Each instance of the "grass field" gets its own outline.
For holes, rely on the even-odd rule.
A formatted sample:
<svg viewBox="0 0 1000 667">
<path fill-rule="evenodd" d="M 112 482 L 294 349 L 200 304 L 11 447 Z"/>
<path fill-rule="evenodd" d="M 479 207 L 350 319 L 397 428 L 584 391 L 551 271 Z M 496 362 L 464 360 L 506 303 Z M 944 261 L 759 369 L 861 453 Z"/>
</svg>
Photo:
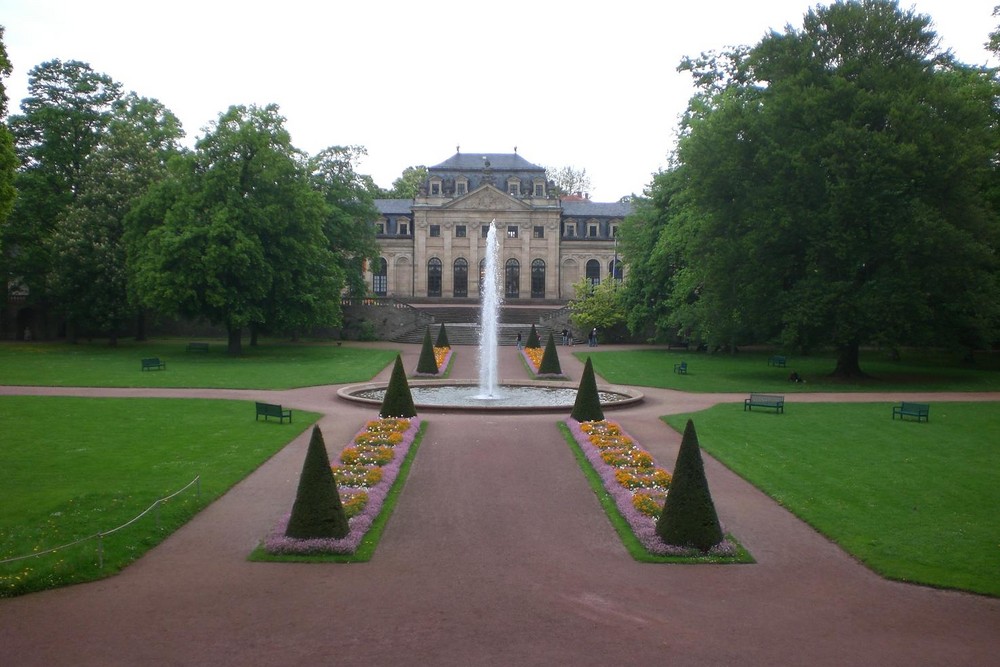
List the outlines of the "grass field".
<svg viewBox="0 0 1000 667">
<path fill-rule="evenodd" d="M 721 405 L 699 413 L 666 417 L 667 424 L 682 432 L 688 418 L 693 418 L 703 449 L 879 573 L 888 578 L 1000 596 L 1000 452 L 996 439 L 1000 429 L 1000 403 L 933 403 L 928 423 L 891 421 L 891 403 L 794 404 L 782 415 L 741 411 L 741 406 Z"/>
<path fill-rule="evenodd" d="M 84 387 L 174 387 L 197 388 L 276 389 L 367 381 L 393 361 L 398 352 L 394 350 L 350 345 L 265 343 L 256 347 L 244 346 L 244 355 L 235 359 L 227 354 L 225 341 L 211 341 L 209 352 L 186 352 L 187 341 L 169 340 L 143 343 L 124 341 L 117 347 L 110 347 L 104 342 L 72 344 L 60 343 L 0 343 L 0 385 L 30 385 Z M 158 357 L 167 364 L 163 371 L 141 371 L 141 358 Z"/>
<path fill-rule="evenodd" d="M 592 347 L 589 351 L 573 353 L 582 361 L 591 356 L 595 372 L 610 383 L 664 388 L 698 392 L 770 392 L 785 393 L 835 391 L 1000 391 L 1000 355 L 980 354 L 975 364 L 964 364 L 953 355 L 942 353 L 905 353 L 900 361 L 890 361 L 881 352 L 862 353 L 861 367 L 871 378 L 860 381 L 846 381 L 829 377 L 835 366 L 835 358 L 829 354 L 804 357 L 788 357 L 786 368 L 768 366 L 769 353 L 743 352 L 736 355 L 673 351 L 658 349 L 618 351 Z M 684 375 L 673 374 L 673 364 L 687 361 L 688 373 Z M 788 382 L 788 376 L 794 369 L 807 381 L 801 384 Z"/>
<path fill-rule="evenodd" d="M 0 565 L 0 597 L 107 576 L 124 568 L 267 460 L 318 418 L 316 414 L 296 411 L 294 424 L 252 420 L 253 405 L 243 401 L 133 398 L 111 399 L 0 396 L 0 469 L 4 480 L 0 490 L 0 560 L 26 555 L 67 544 L 125 524 L 163 497 L 170 495 L 200 476 L 200 484 L 174 498 L 160 510 L 103 539 L 103 568 L 97 567 L 97 540 L 90 540 L 53 554 Z"/>
</svg>

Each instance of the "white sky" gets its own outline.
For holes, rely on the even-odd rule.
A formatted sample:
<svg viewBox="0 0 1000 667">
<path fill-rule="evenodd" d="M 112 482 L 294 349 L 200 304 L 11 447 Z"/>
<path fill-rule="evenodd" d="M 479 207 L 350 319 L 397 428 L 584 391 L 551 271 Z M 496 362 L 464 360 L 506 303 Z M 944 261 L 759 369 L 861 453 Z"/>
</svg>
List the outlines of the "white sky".
<svg viewBox="0 0 1000 667">
<path fill-rule="evenodd" d="M 156 3 L 140 0 L 0 0 L 0 24 L 6 27 L 4 42 L 15 72 L 5 82 L 13 115 L 26 95 L 28 70 L 49 59 L 82 60 L 141 96 L 159 99 L 181 119 L 191 146 L 206 125 L 233 104 L 278 104 L 296 146 L 312 154 L 331 145 L 363 145 L 369 153 L 359 168 L 385 188 L 409 165 L 435 165 L 453 155 L 457 145 L 465 153 L 514 151 L 539 166 L 586 168 L 595 201 L 611 201 L 643 190 L 668 160 L 678 121 L 693 91 L 689 76 L 675 71 L 682 57 L 738 44 L 756 44 L 770 29 L 801 28 L 803 14 L 817 2 L 806 0 L 619 0 L 612 2 L 545 0 L 505 3 L 386 0 L 285 0 L 281 2 L 209 0 Z M 900 5 L 931 16 L 942 43 L 968 64 L 986 64 L 990 55 L 982 46 L 997 24 L 991 10 L 1000 0 L 901 0 Z"/>
</svg>

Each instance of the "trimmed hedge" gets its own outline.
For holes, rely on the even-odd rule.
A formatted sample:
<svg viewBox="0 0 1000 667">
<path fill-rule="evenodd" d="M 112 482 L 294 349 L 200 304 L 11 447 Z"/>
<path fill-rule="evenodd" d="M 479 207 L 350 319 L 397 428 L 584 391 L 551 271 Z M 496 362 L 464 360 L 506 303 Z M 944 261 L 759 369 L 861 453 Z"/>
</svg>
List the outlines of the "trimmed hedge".
<svg viewBox="0 0 1000 667">
<path fill-rule="evenodd" d="M 332 470 L 322 434 L 318 426 L 314 426 L 300 477 L 296 496 L 286 530 L 286 536 L 299 539 L 342 538 L 348 534 L 349 526 Z"/>
</svg>

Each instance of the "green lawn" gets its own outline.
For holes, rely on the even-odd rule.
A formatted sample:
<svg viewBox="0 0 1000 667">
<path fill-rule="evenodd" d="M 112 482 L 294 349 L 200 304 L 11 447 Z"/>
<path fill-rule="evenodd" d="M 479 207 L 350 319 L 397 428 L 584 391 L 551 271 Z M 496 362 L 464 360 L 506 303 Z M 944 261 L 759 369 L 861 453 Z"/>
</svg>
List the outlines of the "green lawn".
<svg viewBox="0 0 1000 667">
<path fill-rule="evenodd" d="M 0 565 L 0 597 L 108 576 L 121 569 L 156 544 L 272 456 L 316 420 L 319 415 L 295 410 L 293 424 L 255 421 L 252 402 L 188 399 L 37 397 L 0 397 L 0 469 L 4 483 L 0 486 L 0 561 L 67 544 L 127 523 L 158 500 L 177 491 L 200 475 L 200 484 L 178 495 L 162 508 L 103 540 L 104 568 L 97 568 L 97 540 L 89 540 L 58 553 Z"/>
<path fill-rule="evenodd" d="M 866 380 L 849 382 L 828 377 L 835 367 L 835 358 L 829 354 L 804 357 L 788 356 L 786 369 L 767 365 L 771 353 L 742 352 L 735 355 L 672 351 L 661 349 L 612 351 L 614 350 L 573 352 L 582 362 L 591 357 L 595 372 L 609 383 L 664 388 L 698 392 L 775 392 L 782 393 L 838 391 L 1000 391 L 1000 355 L 980 354 L 975 364 L 964 364 L 952 354 L 905 353 L 901 361 L 890 361 L 881 352 L 862 353 L 861 368 L 872 377 Z M 673 364 L 687 361 L 688 375 L 673 374 Z M 794 369 L 807 381 L 801 384 L 788 382 L 788 376 Z"/>
<path fill-rule="evenodd" d="M 937 403 L 931 405 L 929 423 L 891 420 L 891 403 L 839 404 L 786 404 L 786 413 L 743 412 L 741 405 L 721 405 L 696 414 L 665 417 L 670 425 L 681 432 L 688 417 L 694 420 L 702 448 L 876 571 L 888 578 L 1000 596 L 1000 450 L 995 439 L 1000 430 L 1000 403 Z"/>
<path fill-rule="evenodd" d="M 185 352 L 187 340 L 167 340 L 142 343 L 123 341 L 118 347 L 110 347 L 105 342 L 83 343 L 74 345 L 63 343 L 0 343 L 0 385 L 27 385 L 101 387 L 174 387 L 197 388 L 277 389 L 368 381 L 395 359 L 399 351 L 350 345 L 265 343 L 256 347 L 244 346 L 244 355 L 235 359 L 226 354 L 226 341 L 211 340 L 209 352 Z M 141 371 L 141 358 L 158 357 L 167 364 L 163 371 Z"/>
</svg>

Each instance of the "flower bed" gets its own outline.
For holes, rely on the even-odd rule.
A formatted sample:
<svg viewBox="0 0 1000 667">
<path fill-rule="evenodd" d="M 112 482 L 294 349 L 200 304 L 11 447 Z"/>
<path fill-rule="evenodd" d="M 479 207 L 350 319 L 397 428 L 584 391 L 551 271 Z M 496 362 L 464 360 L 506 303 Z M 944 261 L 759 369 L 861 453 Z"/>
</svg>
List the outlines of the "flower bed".
<svg viewBox="0 0 1000 667">
<path fill-rule="evenodd" d="M 544 348 L 540 347 L 536 348 L 522 348 L 520 352 L 528 367 L 533 373 L 540 378 L 564 378 L 564 374 L 559 373 L 554 374 L 548 373 L 540 375 L 539 370 L 544 353 Z"/>
<path fill-rule="evenodd" d="M 702 555 L 698 550 L 665 544 L 654 529 L 662 510 L 671 480 L 670 472 L 656 466 L 653 457 L 635 443 L 615 422 L 607 421 L 580 422 L 568 417 L 564 422 L 589 463 L 600 478 L 606 491 L 640 543 L 652 554 L 664 556 L 683 556 Z M 737 546 L 727 539 L 709 551 L 710 556 L 734 556 L 737 552 Z"/>
<path fill-rule="evenodd" d="M 349 531 L 345 538 L 299 539 L 287 537 L 285 533 L 290 514 L 284 516 L 264 542 L 264 550 L 272 554 L 353 554 L 381 511 L 387 495 L 395 482 L 402 464 L 419 431 L 420 419 L 416 417 L 411 419 L 397 418 L 380 418 L 367 423 L 344 449 L 332 467 L 340 496 L 348 517 Z"/>
</svg>

